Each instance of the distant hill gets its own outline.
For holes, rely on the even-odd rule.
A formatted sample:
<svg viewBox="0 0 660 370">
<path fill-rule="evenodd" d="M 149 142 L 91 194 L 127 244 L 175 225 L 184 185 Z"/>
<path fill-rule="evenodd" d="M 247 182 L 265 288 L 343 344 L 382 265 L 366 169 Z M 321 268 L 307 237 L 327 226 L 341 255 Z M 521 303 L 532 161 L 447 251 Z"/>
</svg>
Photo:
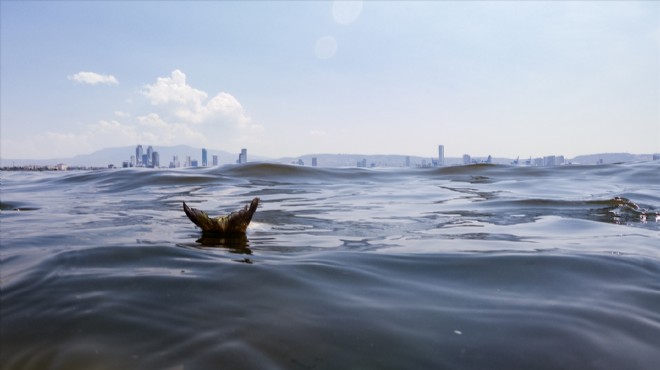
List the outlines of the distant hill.
<svg viewBox="0 0 660 370">
<path fill-rule="evenodd" d="M 601 163 L 606 164 L 628 162 L 645 161 L 649 161 L 653 159 L 653 154 L 641 154 L 619 153 L 602 153 L 600 154 L 594 154 L 577 156 L 569 161 L 574 164 L 596 164 Z"/>
</svg>

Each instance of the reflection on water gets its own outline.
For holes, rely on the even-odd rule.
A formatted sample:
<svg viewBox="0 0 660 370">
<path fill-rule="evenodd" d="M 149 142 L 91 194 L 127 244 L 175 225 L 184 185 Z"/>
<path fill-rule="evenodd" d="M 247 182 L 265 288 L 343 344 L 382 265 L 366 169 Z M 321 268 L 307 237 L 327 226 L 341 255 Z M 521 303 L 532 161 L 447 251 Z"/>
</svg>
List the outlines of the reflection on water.
<svg viewBox="0 0 660 370">
<path fill-rule="evenodd" d="M 2 173 L 0 273 L 0 367 L 10 369 L 192 369 L 215 368 L 250 369 L 422 368 L 649 369 L 660 363 L 660 248 L 660 162 L 581 167 L 527 168 L 482 165 L 425 169 L 330 169 L 261 164 L 190 170 L 145 171 L 137 169 L 46 174 Z M 202 233 L 182 213 L 181 203 L 184 199 L 216 214 L 228 214 L 258 195 L 263 200 L 246 234 L 232 237 Z"/>
<path fill-rule="evenodd" d="M 203 233 L 201 238 L 197 239 L 196 242 L 206 247 L 218 247 L 225 248 L 235 253 L 246 254 L 253 254 L 249 247 L 249 241 L 246 235 L 220 235 L 209 233 Z"/>
</svg>

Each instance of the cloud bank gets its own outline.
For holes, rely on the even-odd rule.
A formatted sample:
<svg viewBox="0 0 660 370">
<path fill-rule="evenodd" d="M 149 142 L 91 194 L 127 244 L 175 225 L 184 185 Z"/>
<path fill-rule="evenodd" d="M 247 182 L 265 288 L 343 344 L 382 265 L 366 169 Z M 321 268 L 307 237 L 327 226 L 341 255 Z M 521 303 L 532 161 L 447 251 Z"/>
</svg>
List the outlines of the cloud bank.
<svg viewBox="0 0 660 370">
<path fill-rule="evenodd" d="M 102 84 L 109 85 L 118 85 L 119 83 L 117 79 L 112 75 L 106 75 L 100 74 L 93 72 L 86 72 L 82 71 L 84 72 L 79 72 L 73 75 L 68 76 L 68 79 L 74 81 L 78 83 L 94 85 Z"/>
<path fill-rule="evenodd" d="M 260 144 L 265 130 L 263 126 L 253 122 L 238 99 L 226 92 L 221 92 L 209 99 L 209 94 L 188 84 L 185 73 L 177 69 L 168 76 L 158 77 L 154 83 L 145 85 L 137 92 L 138 96 L 146 99 L 147 104 L 130 105 L 134 110 L 124 108 L 112 110 L 112 117 L 99 118 L 96 122 L 85 125 L 79 132 L 63 132 L 49 131 L 33 136 L 23 141 L 15 141 L 2 140 L 3 148 L 15 153 L 51 152 L 64 157 L 92 151 L 107 147 L 134 145 L 140 143 L 150 145 L 177 145 L 181 144 L 236 151 L 243 147 Z M 102 75 L 91 72 L 81 72 L 68 77 L 74 82 L 87 84 L 119 84 L 113 75 Z"/>
<path fill-rule="evenodd" d="M 167 106 L 176 117 L 190 123 L 203 123 L 215 120 L 230 123 L 240 127 L 250 127 L 250 120 L 239 101 L 229 93 L 221 92 L 209 100 L 206 92 L 194 88 L 187 83 L 185 74 L 178 69 L 173 71 L 169 77 L 159 77 L 155 83 L 144 87 L 142 94 L 155 106 Z"/>
</svg>

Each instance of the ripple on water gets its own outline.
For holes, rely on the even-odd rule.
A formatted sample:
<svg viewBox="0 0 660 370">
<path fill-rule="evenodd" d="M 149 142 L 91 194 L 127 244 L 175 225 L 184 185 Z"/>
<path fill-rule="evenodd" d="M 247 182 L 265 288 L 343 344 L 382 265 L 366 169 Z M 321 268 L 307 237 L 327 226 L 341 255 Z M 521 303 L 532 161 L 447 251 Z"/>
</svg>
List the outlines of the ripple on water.
<svg viewBox="0 0 660 370">
<path fill-rule="evenodd" d="M 660 222 L 642 221 L 640 212 L 660 210 L 660 182 L 657 164 L 536 168 L 485 165 L 431 169 L 320 169 L 266 164 L 184 170 L 127 170 L 48 174 L 2 174 L 0 281 L 2 290 L 0 352 L 2 367 L 17 369 L 69 368 L 152 369 L 229 368 L 563 368 L 653 368 L 660 360 L 660 262 L 658 246 Z M 182 200 L 218 215 L 238 209 L 256 195 L 263 200 L 245 239 L 204 237 L 181 211 Z M 12 211 L 29 207 L 31 212 Z"/>
</svg>

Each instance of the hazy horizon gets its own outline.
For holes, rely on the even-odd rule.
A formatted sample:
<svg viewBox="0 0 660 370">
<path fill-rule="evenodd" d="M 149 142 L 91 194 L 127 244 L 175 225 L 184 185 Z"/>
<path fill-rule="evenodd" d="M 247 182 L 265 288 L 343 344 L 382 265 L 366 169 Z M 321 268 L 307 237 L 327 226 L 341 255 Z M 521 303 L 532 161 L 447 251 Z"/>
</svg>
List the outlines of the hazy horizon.
<svg viewBox="0 0 660 370">
<path fill-rule="evenodd" d="M 436 153 L 430 153 L 427 155 L 417 155 L 408 153 L 388 152 L 320 152 L 308 152 L 289 155 L 270 157 L 257 152 L 255 153 L 248 148 L 250 155 L 260 157 L 273 159 L 290 158 L 295 158 L 313 155 L 338 155 L 393 156 L 411 156 L 423 158 L 438 158 L 437 147 L 436 148 Z M 485 151 L 477 153 L 465 153 L 457 155 L 445 155 L 446 158 L 460 158 L 466 154 L 475 157 L 486 157 L 490 156 L 500 158 L 507 158 L 511 159 L 520 158 L 539 158 L 552 155 L 563 156 L 567 158 L 604 154 L 655 155 L 660 152 L 640 152 L 630 151 L 606 152 L 578 153 L 572 156 L 568 156 L 562 153 L 541 153 L 533 156 L 513 155 L 515 156 L 497 155 Z M 15 157 L 3 156 L 4 161 L 13 159 L 20 160 L 45 160 L 67 158 L 91 155 L 100 151 L 121 148 L 134 148 L 138 145 L 142 145 L 144 150 L 149 146 L 149 144 L 125 145 L 99 148 L 88 151 L 65 156 L 49 157 Z M 170 148 L 180 146 L 187 146 L 191 148 L 200 150 L 204 148 L 210 151 L 224 152 L 238 156 L 240 153 L 240 148 L 236 152 L 220 148 L 194 146 L 186 144 L 172 144 L 170 145 L 152 145 L 155 152 L 160 147 Z"/>
<path fill-rule="evenodd" d="M 162 164 L 167 164 L 171 159 L 172 155 L 177 155 L 181 161 L 185 156 L 190 155 L 191 159 L 201 161 L 202 149 L 207 149 L 209 161 L 214 154 L 219 154 L 221 164 L 234 163 L 241 151 L 233 152 L 217 148 L 191 146 L 183 144 L 175 145 L 152 146 L 154 151 L 160 153 Z M 345 153 L 312 152 L 289 156 L 271 157 L 251 152 L 248 147 L 248 158 L 249 162 L 291 160 L 304 158 L 317 157 L 321 158 L 326 157 L 363 157 L 367 158 L 380 157 L 392 157 L 385 161 L 391 160 L 395 157 L 409 157 L 414 160 L 420 160 L 431 161 L 437 159 L 438 154 L 426 156 L 419 156 L 403 153 L 361 153 L 357 152 Z M 28 164 L 40 161 L 71 160 L 81 157 L 97 157 L 107 156 L 109 151 L 115 160 L 112 164 L 119 166 L 124 161 L 130 160 L 135 151 L 137 145 L 125 145 L 123 146 L 99 148 L 91 152 L 78 154 L 67 157 L 33 158 L 11 158 L 1 157 L 0 161 L 2 166 L 9 166 L 9 162 L 15 160 Z M 652 156 L 658 153 L 611 152 L 607 153 L 584 153 L 569 157 L 564 155 L 566 161 L 582 157 L 602 156 L 616 158 L 615 160 L 609 159 L 608 163 L 620 162 L 622 157 L 637 157 Z M 563 156 L 562 154 L 552 153 L 530 157 L 517 156 L 511 157 L 486 154 L 474 154 L 466 153 L 474 160 L 481 161 L 490 156 L 501 164 L 503 160 L 510 161 L 517 159 L 522 161 L 553 156 Z M 463 156 L 445 155 L 445 159 L 454 164 L 458 161 L 462 163 Z M 111 163 L 94 162 L 94 166 L 104 166 Z M 147 150 L 150 144 L 142 143 L 143 151 Z M 121 159 L 117 154 L 118 150 L 123 150 Z M 56 163 L 47 163 L 51 166 Z"/>
<path fill-rule="evenodd" d="M 137 145 L 169 146 L 186 145 L 238 153 L 242 147 L 256 155 L 273 158 L 294 157 L 315 153 L 385 154 L 436 157 L 438 145 L 444 145 L 446 158 L 467 155 L 521 158 L 561 155 L 566 157 L 602 153 L 660 153 L 660 2 L 395 2 L 63 2 L 0 2 L 0 90 L 1 154 L 3 158 L 47 159 L 84 155 L 103 148 Z"/>
</svg>

